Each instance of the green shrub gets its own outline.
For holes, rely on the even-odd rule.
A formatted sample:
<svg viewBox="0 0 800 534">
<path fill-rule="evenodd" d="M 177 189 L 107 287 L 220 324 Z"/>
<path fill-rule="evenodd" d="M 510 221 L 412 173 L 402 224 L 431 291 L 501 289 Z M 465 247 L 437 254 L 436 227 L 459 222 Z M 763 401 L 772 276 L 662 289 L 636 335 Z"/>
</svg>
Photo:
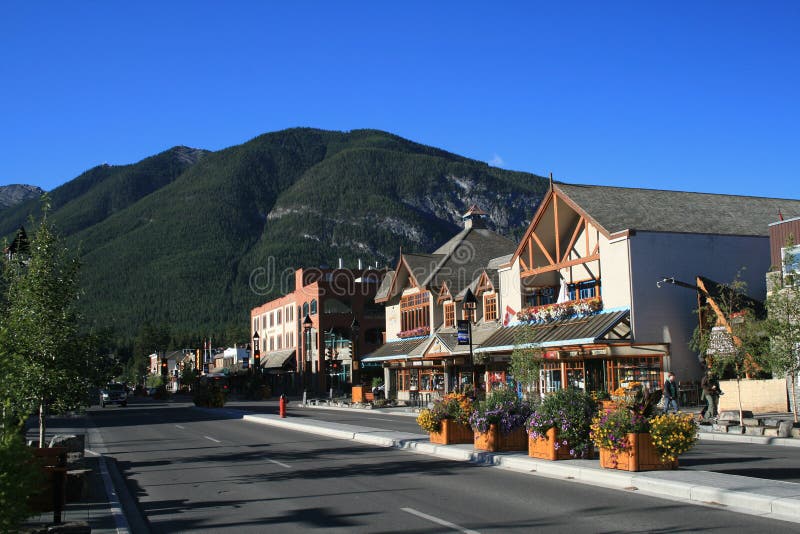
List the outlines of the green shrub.
<svg viewBox="0 0 800 534">
<path fill-rule="evenodd" d="M 193 401 L 196 406 L 205 407 L 223 407 L 226 401 L 226 395 L 217 385 L 199 381 L 193 389 Z"/>
<path fill-rule="evenodd" d="M 11 532 L 16 531 L 19 524 L 31 515 L 28 508 L 28 498 L 39 490 L 43 481 L 41 470 L 36 463 L 30 448 L 25 445 L 21 436 L 15 433 L 6 433 L 0 439 L 0 532 Z"/>
<path fill-rule="evenodd" d="M 152 397 L 157 400 L 167 400 L 169 397 L 169 393 L 166 388 L 164 384 L 157 386 L 157 387 Z"/>
</svg>

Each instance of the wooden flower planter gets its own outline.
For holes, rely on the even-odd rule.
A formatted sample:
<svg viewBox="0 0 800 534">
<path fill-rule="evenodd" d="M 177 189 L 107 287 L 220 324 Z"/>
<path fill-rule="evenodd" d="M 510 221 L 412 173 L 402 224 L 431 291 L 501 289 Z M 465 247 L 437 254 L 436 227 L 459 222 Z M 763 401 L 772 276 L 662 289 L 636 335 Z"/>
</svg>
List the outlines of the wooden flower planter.
<svg viewBox="0 0 800 534">
<path fill-rule="evenodd" d="M 444 445 L 455 444 L 466 444 L 473 443 L 474 436 L 472 430 L 468 425 L 462 424 L 450 419 L 444 419 L 441 423 L 442 427 L 440 432 L 433 432 L 429 433 L 431 443 Z"/>
<path fill-rule="evenodd" d="M 662 460 L 657 450 L 653 444 L 649 433 L 635 434 L 631 433 L 627 435 L 629 450 L 618 453 L 615 458 L 610 449 L 600 448 L 600 463 L 603 468 L 630 471 L 672 470 L 678 468 L 678 461 L 666 461 Z"/>
<path fill-rule="evenodd" d="M 524 428 L 518 428 L 507 434 L 501 433 L 493 423 L 487 432 L 483 433 L 479 432 L 474 432 L 474 448 L 480 450 L 492 452 L 515 451 L 524 451 L 528 450 L 528 434 Z"/>
<path fill-rule="evenodd" d="M 552 428 L 547 431 L 546 436 L 534 439 L 529 437 L 528 442 L 528 454 L 530 457 L 552 461 L 572 459 L 572 457 L 569 453 L 569 446 L 561 446 L 557 449 L 555 448 L 557 429 Z"/>
</svg>

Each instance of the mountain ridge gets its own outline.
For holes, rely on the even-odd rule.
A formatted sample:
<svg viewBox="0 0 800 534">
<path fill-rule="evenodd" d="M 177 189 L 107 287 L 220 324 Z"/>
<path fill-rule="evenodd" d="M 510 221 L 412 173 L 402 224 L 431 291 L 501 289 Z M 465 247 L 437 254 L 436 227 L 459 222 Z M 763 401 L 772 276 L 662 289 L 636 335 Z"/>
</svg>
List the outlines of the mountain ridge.
<svg viewBox="0 0 800 534">
<path fill-rule="evenodd" d="M 429 253 L 462 227 L 461 216 L 474 202 L 489 213 L 489 226 L 513 239 L 520 237 L 548 186 L 547 179 L 531 174 L 504 170 L 379 130 L 364 129 L 341 132 L 304 127 L 263 134 L 243 143 L 214 152 L 178 146 L 129 165 L 95 167 L 51 192 L 52 219 L 68 244 L 82 249 L 84 314 L 95 327 L 112 327 L 123 336 L 132 336 L 144 323 L 167 323 L 188 337 L 206 333 L 246 341 L 249 309 L 288 289 L 285 274 L 289 268 L 337 264 L 338 257 L 353 267 L 360 259 L 366 264 L 392 267 L 400 248 Z M 0 213 L 0 233 L 7 236 L 40 208 L 37 201 L 29 200 Z M 269 285 L 253 286 L 254 273 L 272 269 Z"/>
</svg>

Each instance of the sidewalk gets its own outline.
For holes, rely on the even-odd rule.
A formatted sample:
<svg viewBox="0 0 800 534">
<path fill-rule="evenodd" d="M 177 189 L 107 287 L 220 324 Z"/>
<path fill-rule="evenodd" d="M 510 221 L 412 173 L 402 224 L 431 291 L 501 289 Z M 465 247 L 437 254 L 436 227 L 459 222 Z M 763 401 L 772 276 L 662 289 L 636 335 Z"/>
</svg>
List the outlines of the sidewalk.
<svg viewBox="0 0 800 534">
<path fill-rule="evenodd" d="M 79 501 L 67 502 L 61 516 L 61 523 L 57 525 L 53 523 L 53 512 L 44 512 L 30 517 L 22 524 L 20 532 L 25 534 L 59 532 L 79 533 L 88 532 L 104 534 L 121 534 L 131 532 L 132 528 L 129 523 L 129 517 L 137 518 L 137 514 L 130 511 L 132 498 L 127 493 L 124 481 L 113 459 L 101 454 L 106 451 L 95 428 L 87 427 L 85 416 L 81 415 L 70 418 L 62 418 L 59 424 L 54 424 L 47 429 L 47 443 L 55 434 L 66 434 L 83 435 L 85 440 L 84 455 L 77 466 L 70 466 L 70 468 L 80 467 L 89 470 L 86 478 L 85 493 Z M 29 429 L 28 438 L 34 438 L 33 429 Z M 122 502 L 128 501 L 127 506 L 123 507 Z M 134 522 L 135 526 L 142 522 Z"/>
<path fill-rule="evenodd" d="M 457 461 L 463 461 L 498 467 L 535 476 L 543 476 L 626 491 L 634 491 L 656 497 L 715 507 L 747 514 L 800 523 L 800 484 L 693 470 L 630 472 L 602 469 L 597 460 L 584 460 L 544 461 L 532 458 L 525 453 L 494 453 L 475 451 L 472 445 L 435 445 L 430 443 L 427 435 L 398 432 L 310 419 L 292 420 L 291 416 L 283 419 L 276 415 L 243 413 L 243 419 L 250 422 L 372 445 L 395 448 Z M 700 432 L 700 439 L 718 439 L 735 440 L 745 443 L 757 443 L 777 445 L 800 445 L 800 440 L 747 436 L 721 435 L 717 436 L 710 432 Z M 416 416 L 413 412 L 400 408 L 374 410 L 379 413 L 403 416 Z M 345 407 L 329 407 L 338 410 L 353 410 Z M 303 409 L 293 404 L 293 409 Z"/>
</svg>

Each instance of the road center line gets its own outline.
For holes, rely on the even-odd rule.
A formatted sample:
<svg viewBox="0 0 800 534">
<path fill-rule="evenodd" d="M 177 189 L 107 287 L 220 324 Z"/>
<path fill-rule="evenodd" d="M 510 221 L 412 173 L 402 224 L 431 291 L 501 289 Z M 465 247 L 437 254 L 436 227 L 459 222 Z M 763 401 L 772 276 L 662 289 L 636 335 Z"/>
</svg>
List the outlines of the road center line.
<svg viewBox="0 0 800 534">
<path fill-rule="evenodd" d="M 185 429 L 185 427 L 176 424 L 175 427 L 179 429 Z"/>
<path fill-rule="evenodd" d="M 270 462 L 278 465 L 285 468 L 289 469 L 292 467 L 286 464 L 275 460 L 270 459 L 266 459 Z"/>
<path fill-rule="evenodd" d="M 207 439 L 217 443 L 221 443 L 221 441 L 208 436 L 203 436 Z"/>
<path fill-rule="evenodd" d="M 464 533 L 465 534 L 481 534 L 477 531 L 467 529 L 445 520 L 432 516 L 411 508 L 401 508 L 401 510 L 432 522 Z"/>
</svg>

